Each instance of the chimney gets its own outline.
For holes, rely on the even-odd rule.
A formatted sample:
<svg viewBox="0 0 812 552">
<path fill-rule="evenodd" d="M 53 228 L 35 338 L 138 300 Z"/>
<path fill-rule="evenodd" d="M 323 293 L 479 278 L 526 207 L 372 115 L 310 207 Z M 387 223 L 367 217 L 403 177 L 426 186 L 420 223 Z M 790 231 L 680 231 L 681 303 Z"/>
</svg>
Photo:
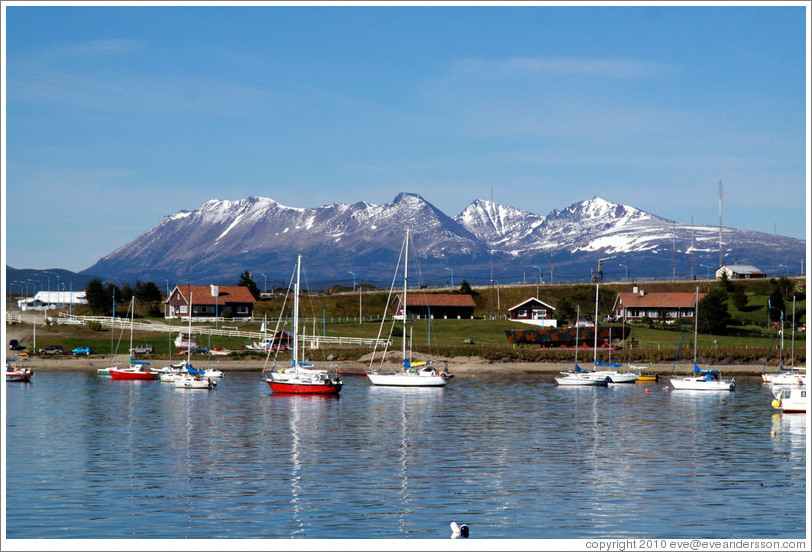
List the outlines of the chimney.
<svg viewBox="0 0 812 552">
<path fill-rule="evenodd" d="M 211 295 L 213 297 L 218 297 L 219 295 L 219 287 L 216 285 L 210 285 Z"/>
<path fill-rule="evenodd" d="M 643 289 L 642 288 L 639 290 L 639 294 L 641 297 L 645 295 L 645 293 Z"/>
<path fill-rule="evenodd" d="M 636 294 L 638 293 L 638 288 L 635 284 L 635 286 L 633 286 L 633 293 Z"/>
</svg>

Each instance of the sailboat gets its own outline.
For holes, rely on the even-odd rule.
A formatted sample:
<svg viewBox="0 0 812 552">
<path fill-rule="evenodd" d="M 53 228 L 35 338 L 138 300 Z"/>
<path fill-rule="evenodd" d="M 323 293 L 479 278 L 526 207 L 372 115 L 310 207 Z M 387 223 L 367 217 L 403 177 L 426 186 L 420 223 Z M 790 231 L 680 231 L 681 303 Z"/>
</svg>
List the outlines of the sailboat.
<svg viewBox="0 0 812 552">
<path fill-rule="evenodd" d="M 410 232 L 408 228 L 402 249 L 404 261 L 403 293 L 401 304 L 401 313 L 403 324 L 402 368 L 398 370 L 383 370 L 380 365 L 377 369 L 373 369 L 375 358 L 374 350 L 370 363 L 370 367 L 366 374 L 371 384 L 382 386 L 409 387 L 443 387 L 454 377 L 445 369 L 438 371 L 431 366 L 431 361 L 412 362 L 407 355 L 406 345 L 407 337 L 407 302 L 408 280 L 408 260 Z M 384 350 L 381 360 L 381 366 L 386 357 L 386 350 Z M 390 299 L 394 286 L 394 279 L 390 292 Z M 384 311 L 384 319 L 381 323 L 381 330 L 386 316 Z M 396 266 L 395 279 L 398 269 Z M 380 340 L 380 330 L 378 336 Z"/>
<path fill-rule="evenodd" d="M 598 326 L 599 315 L 598 308 L 599 284 L 596 284 L 595 317 L 595 326 L 593 352 L 593 363 L 596 368 L 592 374 L 597 377 L 604 377 L 609 378 L 608 383 L 618 384 L 619 383 L 633 383 L 637 381 L 638 375 L 631 372 L 620 372 L 616 370 L 600 370 L 597 368 L 619 368 L 623 366 L 622 363 L 600 362 L 597 358 L 597 348 Z M 611 352 L 611 341 L 609 344 Z"/>
<path fill-rule="evenodd" d="M 301 265 L 301 254 L 297 258 L 296 273 L 296 279 L 294 291 L 293 326 L 293 341 L 291 351 L 291 364 L 290 369 L 271 370 L 265 380 L 274 393 L 299 394 L 338 395 L 343 385 L 339 377 L 331 377 L 327 370 L 315 369 L 311 363 L 300 361 L 298 345 L 299 337 L 299 304 Z M 268 348 L 268 357 L 272 349 Z"/>
<path fill-rule="evenodd" d="M 187 350 L 187 358 L 185 362 L 186 373 L 176 374 L 173 380 L 175 388 L 192 389 L 212 389 L 216 386 L 216 382 L 205 376 L 205 372 L 194 368 L 191 363 L 191 353 L 192 349 L 190 346 Z M 191 330 L 193 295 L 190 292 L 189 303 L 189 333 L 191 336 Z"/>
<path fill-rule="evenodd" d="M 650 370 L 651 368 L 651 363 L 649 362 L 648 366 L 639 365 L 635 365 L 631 363 L 633 341 L 631 338 L 628 343 L 628 349 L 629 351 L 627 365 L 628 370 L 636 372 L 637 376 L 637 382 L 654 382 L 658 381 L 658 375 L 655 371 L 653 374 Z M 632 321 L 629 319 L 630 329 L 630 334 Z"/>
<path fill-rule="evenodd" d="M 693 374 L 682 378 L 676 378 L 672 377 L 670 380 L 671 384 L 675 390 L 696 390 L 719 391 L 733 391 L 735 388 L 735 379 L 723 379 L 720 374 L 719 370 L 710 370 L 700 368 L 697 364 L 697 356 L 698 342 L 697 344 L 699 311 L 698 302 L 698 285 L 696 288 L 694 308 L 695 329 L 694 336 L 694 345 Z"/>
<path fill-rule="evenodd" d="M 135 361 L 131 355 L 129 367 L 124 368 L 112 367 L 108 368 L 109 376 L 115 380 L 153 380 L 159 377 L 158 373 L 151 371 L 149 367 L 150 363 L 145 361 Z M 134 306 L 134 296 L 131 301 L 130 312 L 130 350 L 132 350 L 133 332 Z"/>
<path fill-rule="evenodd" d="M 783 323 L 784 317 L 782 312 L 781 316 L 779 366 L 779 371 L 776 373 L 766 373 L 762 374 L 763 382 L 775 386 L 783 386 L 806 385 L 806 367 L 796 367 L 794 363 L 794 339 L 795 317 L 795 297 L 793 296 L 792 344 L 791 355 L 791 367 L 783 367 L 783 342 L 784 330 Z"/>
<path fill-rule="evenodd" d="M 576 313 L 576 327 L 575 350 L 575 366 L 573 372 L 561 372 L 561 376 L 554 378 L 557 384 L 563 386 L 608 386 L 608 378 L 604 377 L 595 376 L 594 371 L 584 370 L 578 364 L 579 323 L 577 323 L 580 319 L 580 305 L 578 305 Z"/>
<path fill-rule="evenodd" d="M 115 355 L 117 351 L 114 347 L 115 321 L 115 289 L 113 292 L 113 314 L 111 322 L 111 347 L 110 351 L 111 357 L 111 361 L 110 359 L 111 366 L 97 369 L 97 375 L 104 377 L 110 377 L 110 368 L 117 369 L 117 366 L 113 365 L 115 359 Z"/>
</svg>

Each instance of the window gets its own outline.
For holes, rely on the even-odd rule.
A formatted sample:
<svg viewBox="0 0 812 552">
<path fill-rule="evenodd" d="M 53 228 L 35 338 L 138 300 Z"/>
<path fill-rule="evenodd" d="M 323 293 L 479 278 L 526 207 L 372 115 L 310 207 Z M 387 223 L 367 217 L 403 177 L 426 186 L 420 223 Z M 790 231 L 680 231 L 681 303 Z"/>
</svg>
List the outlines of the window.
<svg viewBox="0 0 812 552">
<path fill-rule="evenodd" d="M 249 311 L 248 306 L 244 305 L 241 305 L 236 308 L 237 314 L 248 314 Z"/>
<path fill-rule="evenodd" d="M 186 305 L 180 305 L 179 308 L 179 312 L 183 314 L 187 313 L 188 311 L 188 306 Z"/>
</svg>

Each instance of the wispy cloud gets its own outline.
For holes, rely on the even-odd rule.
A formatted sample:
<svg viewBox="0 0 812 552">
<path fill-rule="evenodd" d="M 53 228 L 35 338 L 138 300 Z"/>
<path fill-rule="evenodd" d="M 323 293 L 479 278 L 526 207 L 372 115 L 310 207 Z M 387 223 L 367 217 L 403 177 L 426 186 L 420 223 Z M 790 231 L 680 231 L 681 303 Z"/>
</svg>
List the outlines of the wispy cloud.
<svg viewBox="0 0 812 552">
<path fill-rule="evenodd" d="M 494 60 L 478 59 L 459 60 L 454 64 L 452 72 L 458 76 L 495 76 L 549 74 L 590 76 L 616 78 L 631 78 L 660 75 L 675 72 L 676 68 L 666 63 L 616 58 L 591 59 L 577 58 L 520 57 Z"/>
</svg>

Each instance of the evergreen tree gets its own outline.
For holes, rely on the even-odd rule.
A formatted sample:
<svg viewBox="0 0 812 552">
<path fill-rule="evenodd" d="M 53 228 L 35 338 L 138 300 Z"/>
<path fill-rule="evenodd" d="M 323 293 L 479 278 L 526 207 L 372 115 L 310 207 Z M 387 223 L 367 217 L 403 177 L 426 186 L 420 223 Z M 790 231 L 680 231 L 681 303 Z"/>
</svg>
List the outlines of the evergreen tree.
<svg viewBox="0 0 812 552">
<path fill-rule="evenodd" d="M 732 290 L 728 295 L 737 309 L 742 310 L 747 306 L 747 297 L 744 285 L 739 284 L 734 286 Z"/>
<path fill-rule="evenodd" d="M 140 302 L 148 303 L 161 301 L 162 297 L 161 293 L 157 286 L 154 282 L 147 282 L 145 283 L 137 282 L 135 290 L 136 299 Z"/>
<path fill-rule="evenodd" d="M 557 306 L 556 304 L 555 316 L 559 323 L 562 324 L 575 320 L 576 314 L 576 310 L 573 306 L 571 301 L 566 295 L 559 300 Z"/>
<path fill-rule="evenodd" d="M 254 281 L 251 273 L 246 269 L 240 276 L 240 278 L 237 284 L 239 286 L 249 287 L 248 288 L 255 300 L 259 300 L 260 296 L 260 291 L 258 287 Z"/>
<path fill-rule="evenodd" d="M 703 298 L 699 302 L 697 311 L 699 331 L 711 334 L 724 334 L 731 319 L 726 303 L 726 295 L 722 288 L 714 288 Z"/>
<path fill-rule="evenodd" d="M 88 284 L 85 291 L 89 307 L 93 314 L 100 315 L 105 313 L 105 311 L 109 314 L 110 313 L 112 297 L 106 294 L 102 282 L 98 279 L 93 279 Z"/>
</svg>

